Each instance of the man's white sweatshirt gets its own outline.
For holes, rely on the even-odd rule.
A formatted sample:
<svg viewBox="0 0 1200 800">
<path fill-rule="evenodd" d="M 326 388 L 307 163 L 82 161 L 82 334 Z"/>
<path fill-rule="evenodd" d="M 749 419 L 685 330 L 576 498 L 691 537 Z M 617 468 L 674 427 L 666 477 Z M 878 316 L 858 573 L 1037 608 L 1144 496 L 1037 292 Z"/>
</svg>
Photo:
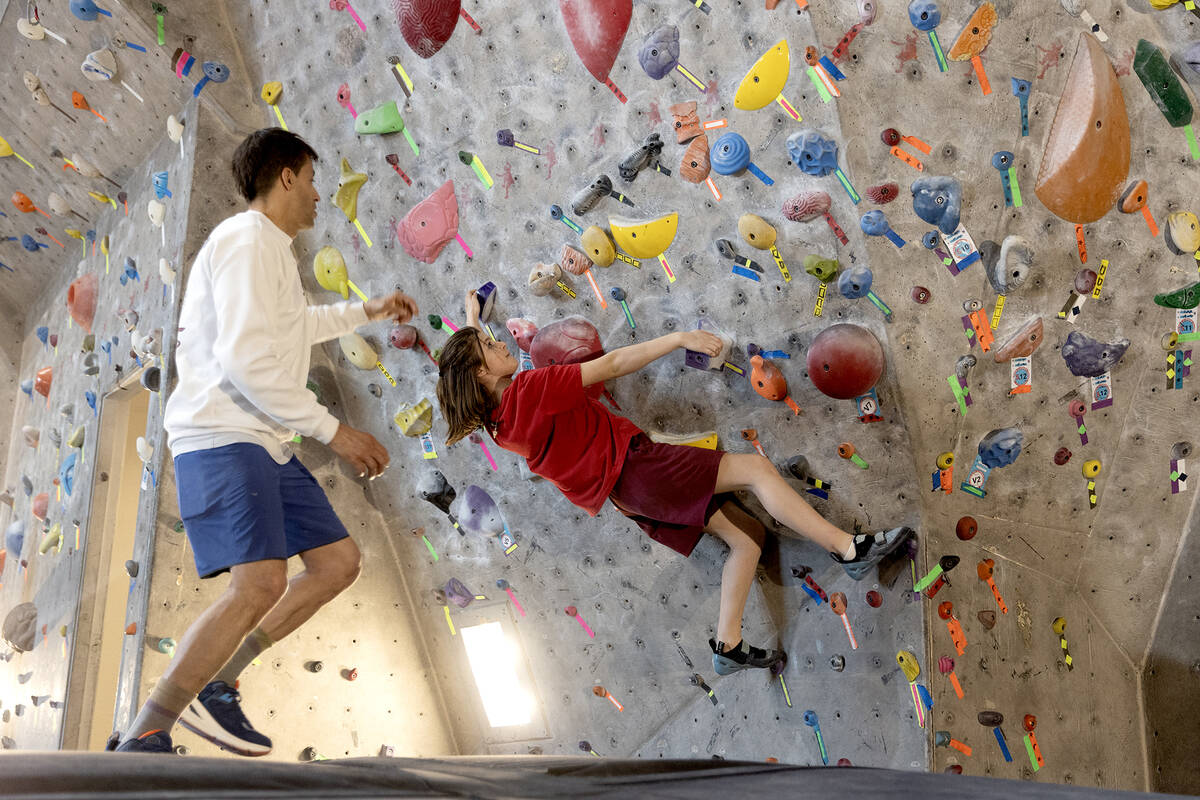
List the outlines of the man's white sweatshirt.
<svg viewBox="0 0 1200 800">
<path fill-rule="evenodd" d="M 309 306 L 302 287 L 291 238 L 262 213 L 250 209 L 225 220 L 212 232 L 195 259 L 184 291 L 175 359 L 179 380 L 167 403 L 164 422 L 172 455 L 244 442 L 261 444 L 280 465 L 292 458 L 287 442 L 297 433 L 328 444 L 340 424 L 306 387 L 312 346 L 350 332 L 369 320 L 362 302 Z"/>
</svg>

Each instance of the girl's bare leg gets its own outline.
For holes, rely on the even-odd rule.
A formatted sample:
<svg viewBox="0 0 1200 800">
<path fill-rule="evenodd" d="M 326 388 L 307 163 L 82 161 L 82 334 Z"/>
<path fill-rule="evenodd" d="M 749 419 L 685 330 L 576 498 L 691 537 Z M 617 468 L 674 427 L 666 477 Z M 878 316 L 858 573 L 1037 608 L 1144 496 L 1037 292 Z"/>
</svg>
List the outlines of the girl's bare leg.
<svg viewBox="0 0 1200 800">
<path fill-rule="evenodd" d="M 852 545 L 853 537 L 830 523 L 811 507 L 783 478 L 767 458 L 754 454 L 738 454 L 726 453 L 720 463 L 714 493 L 744 490 L 753 492 L 770 515 L 784 525 L 821 546 L 830 552 L 841 556 L 845 555 Z"/>
<path fill-rule="evenodd" d="M 766 532 L 761 524 L 730 502 L 726 502 L 710 519 L 705 531 L 724 541 L 730 548 L 722 573 L 720 609 L 717 630 L 717 640 L 731 647 L 742 641 L 742 620 L 747 599 L 755 574 Z"/>
</svg>

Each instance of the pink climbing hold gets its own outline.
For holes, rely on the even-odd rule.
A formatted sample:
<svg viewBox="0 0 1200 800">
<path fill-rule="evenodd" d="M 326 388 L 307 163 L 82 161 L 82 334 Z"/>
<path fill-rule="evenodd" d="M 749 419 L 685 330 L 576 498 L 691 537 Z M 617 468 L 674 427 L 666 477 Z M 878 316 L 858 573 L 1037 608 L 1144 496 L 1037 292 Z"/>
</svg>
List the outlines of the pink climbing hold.
<svg viewBox="0 0 1200 800">
<path fill-rule="evenodd" d="M 519 348 L 525 352 L 529 352 L 532 341 L 539 331 L 536 325 L 531 321 L 521 318 L 510 318 L 506 323 L 506 328 L 517 343 Z"/>
<path fill-rule="evenodd" d="M 428 59 L 438 52 L 450 38 L 460 17 L 461 5 L 460 0 L 392 0 L 392 6 L 404 40 L 415 53 L 422 58 Z"/>
<path fill-rule="evenodd" d="M 415 259 L 427 263 L 434 263 L 446 245 L 457 236 L 459 218 L 453 180 L 447 180 L 441 187 L 409 211 L 396 227 L 398 240 L 406 252 Z"/>
</svg>

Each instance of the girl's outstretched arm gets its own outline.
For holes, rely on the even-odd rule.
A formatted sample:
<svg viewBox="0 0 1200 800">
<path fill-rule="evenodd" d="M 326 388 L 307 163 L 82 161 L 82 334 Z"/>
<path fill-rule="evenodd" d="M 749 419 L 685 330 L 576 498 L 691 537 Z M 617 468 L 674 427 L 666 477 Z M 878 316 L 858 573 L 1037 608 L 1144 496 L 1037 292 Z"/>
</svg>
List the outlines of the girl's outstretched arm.
<svg viewBox="0 0 1200 800">
<path fill-rule="evenodd" d="M 723 341 L 713 334 L 698 329 L 672 333 L 644 342 L 619 348 L 600 358 L 581 365 L 583 386 L 588 386 L 633 373 L 655 360 L 681 347 L 715 356 L 722 351 Z"/>
</svg>

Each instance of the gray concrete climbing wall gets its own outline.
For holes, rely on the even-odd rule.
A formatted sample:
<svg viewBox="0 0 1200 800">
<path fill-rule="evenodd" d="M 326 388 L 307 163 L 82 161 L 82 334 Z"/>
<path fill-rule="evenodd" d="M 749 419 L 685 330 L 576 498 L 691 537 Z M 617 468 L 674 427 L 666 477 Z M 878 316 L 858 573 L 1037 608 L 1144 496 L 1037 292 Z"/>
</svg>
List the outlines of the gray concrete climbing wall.
<svg viewBox="0 0 1200 800">
<path fill-rule="evenodd" d="M 89 642 L 79 642 L 75 635 L 80 610 L 90 615 L 91 596 L 81 596 L 86 550 L 103 546 L 98 533 L 92 538 L 93 489 L 105 491 L 108 474 L 97 474 L 97 445 L 106 396 L 142 367 L 162 369 L 163 361 L 150 350 L 171 349 L 179 297 L 178 287 L 165 285 L 158 266 L 162 257 L 177 271 L 182 260 L 193 168 L 194 129 L 185 124 L 182 146 L 159 136 L 139 167 L 126 175 L 131 214 L 109 208 L 95 215 L 95 224 L 110 236 L 109 268 L 99 249 L 80 260 L 80 244 L 72 241 L 59 279 L 51 268 L 42 296 L 28 309 L 29 326 L 22 347 L 22 379 L 50 366 L 54 377 L 47 397 L 36 392 L 18 395 L 12 441 L 5 464 L 5 483 L 15 497 L 11 508 L 0 507 L 0 524 L 24 524 L 24 545 L 18 550 L 7 537 L 0 606 L 6 611 L 21 602 L 33 602 L 38 612 L 38 639 L 32 652 L 9 655 L 4 671 L 2 730 L 10 745 L 23 749 L 55 749 L 63 732 L 63 707 L 70 664 L 85 665 Z M 136 560 L 144 569 L 128 586 L 103 586 L 104 591 L 129 592 L 129 618 L 113 630 L 94 630 L 92 640 L 123 637 L 126 649 L 137 655 L 146 629 L 139 623 L 134 634 L 125 637 L 124 624 L 144 620 L 145 584 L 150 571 L 158 496 L 152 483 L 139 496 L 137 547 L 119 558 Z M 91 343 L 81 325 L 69 320 L 66 304 L 68 283 L 85 274 L 95 275 L 98 287 Z M 161 428 L 162 399 L 153 393 L 144 436 L 155 452 L 147 466 L 161 476 L 165 443 Z M 167 170 L 174 197 L 166 200 L 163 227 L 152 224 L 145 207 L 154 196 L 150 173 Z M 34 497 L 47 493 L 48 510 L 43 521 L 31 516 Z M 26 426 L 39 432 L 37 448 L 27 447 L 22 431 Z M 69 495 L 61 468 L 70 459 L 75 459 Z M 41 552 L 49 531 L 60 530 L 61 542 Z M 33 334 L 40 325 L 47 328 L 47 345 Z M 152 335 L 159 341 L 152 349 L 139 338 Z M 81 446 L 68 444 L 78 433 Z"/>
<path fill-rule="evenodd" d="M 944 75 L 899 2 L 885 4 L 840 57 L 842 98 L 823 104 L 800 59 L 809 43 L 828 53 L 860 17 L 851 3 L 812 2 L 810 9 L 710 2 L 711 15 L 674 0 L 640 3 L 611 74 L 627 105 L 589 77 L 570 46 L 555 4 L 498 10 L 467 2 L 482 35 L 462 21 L 444 50 L 424 61 L 405 47 L 388 4 L 356 4 L 365 32 L 343 11 L 262 3 L 172 9 L 168 26 L 234 69 L 218 106 L 198 115 L 195 192 L 181 246 L 186 263 L 215 223 L 236 209 L 224 164 L 241 134 L 277 119 L 255 95 L 264 81 L 282 81 L 281 114 L 321 152 L 317 184 L 332 196 L 341 157 L 369 177 L 357 205 L 367 244 L 332 204 L 322 204 L 316 229 L 297 238 L 303 280 L 315 302 L 336 300 L 312 279 L 312 255 L 326 243 L 343 251 L 353 280 L 371 295 L 403 287 L 429 312 L 461 323 L 461 293 L 492 279 L 500 289 L 493 330 L 511 315 L 540 323 L 579 313 L 598 327 L 608 349 L 709 318 L 738 340 L 733 363 L 747 368 L 746 343 L 789 353 L 780 364 L 803 417 L 761 398 L 736 374 L 690 371 L 677 354 L 611 386 L 624 412 L 642 427 L 674 434 L 716 430 L 725 449 L 752 452 L 738 432 L 752 426 L 776 466 L 802 452 L 834 490 L 815 506 L 841 527 L 913 524 L 922 538 L 916 562 L 889 585 L 851 581 L 816 548 L 783 535 L 770 540 L 747 610 L 747 640 L 787 648 L 790 709 L 776 680 L 746 674 L 715 680 L 707 656 L 724 548 L 708 538 L 685 560 L 651 542 L 611 509 L 590 520 L 542 482 L 524 480 L 516 459 L 492 446 L 495 473 L 476 444 L 441 445 L 444 423 L 434 415 L 439 459 L 429 463 L 390 421 L 401 403 L 432 397 L 436 373 L 424 354 L 390 349 L 384 324 L 363 328 L 399 386 L 351 366 L 334 342 L 319 350 L 313 377 L 336 415 L 377 435 L 392 451 L 393 469 L 367 489 L 317 444 L 300 450 L 364 550 L 366 569 L 358 584 L 244 676 L 247 710 L 287 760 L 309 746 L 326 756 L 375 754 L 385 744 L 404 754 L 574 752 L 583 739 L 600 755 L 748 758 L 820 763 L 803 710 L 817 711 L 831 760 L 1110 787 L 1197 790 L 1177 750 L 1194 715 L 1194 537 L 1184 538 L 1196 488 L 1171 493 L 1170 446 L 1188 436 L 1197 388 L 1168 389 L 1160 338 L 1175 321 L 1151 296 L 1195 280 L 1193 260 L 1171 255 L 1137 215 L 1110 214 L 1085 228 L 1090 268 L 1108 261 L 1105 284 L 1072 324 L 1056 318 L 1080 266 L 1073 226 L 1051 215 L 1032 193 L 1039 162 L 1083 22 L 1053 4 L 1005 0 L 983 62 L 993 91 L 985 96 L 969 64 L 952 62 Z M 1008 298 L 994 335 L 1001 343 L 1033 315 L 1044 318 L 1046 343 L 1034 356 L 1032 392 L 1009 397 L 1009 371 L 963 337 L 962 302 L 977 298 L 989 315 L 997 301 L 978 264 L 953 278 L 919 242 L 928 225 L 914 217 L 907 186 L 919 173 L 892 156 L 878 136 L 888 126 L 930 143 L 925 175 L 954 175 L 964 185 L 963 222 L 977 242 L 1022 234 L 1036 251 L 1031 278 Z M 1133 134 L 1131 177 L 1146 178 L 1157 223 L 1194 202 L 1195 167 L 1182 132 L 1167 126 L 1132 70 L 1133 47 L 1142 36 L 1173 52 L 1195 37 L 1195 19 L 1182 9 L 1098 0 L 1089 4 L 1121 82 Z M 604 171 L 637 206 L 628 210 L 609 198 L 576 221 L 604 226 L 609 213 L 647 219 L 678 211 L 681 230 L 665 255 L 679 278 L 671 284 L 654 261 L 594 270 L 600 287 L 625 289 L 636 332 L 613 302 L 602 310 L 583 279 L 570 279 L 578 297 L 533 297 L 524 286 L 531 265 L 551 262 L 576 235 L 547 214 Z M 180 633 L 221 587 L 198 582 L 176 518 L 169 466 L 162 464 L 154 561 L 130 608 L 143 633 L 126 643 L 126 664 L 141 666 L 117 704 L 120 726 L 167 662 L 147 644 Z M 499 619 L 521 644 L 540 706 L 534 722 L 515 733 L 486 725 L 455 628 Z M 884 422 L 860 424 L 850 401 L 832 401 L 812 388 L 802 360 L 815 334 L 837 320 L 863 324 L 883 342 L 888 367 L 878 389 Z M 713 175 L 723 199 L 680 179 L 669 105 L 696 99 L 702 119 L 726 118 L 776 184 Z M 842 164 L 857 190 L 895 180 L 901 198 L 883 208 L 906 247 L 860 233 L 857 218 L 874 204 L 852 205 L 833 178 L 807 178 L 790 162 L 783 142 L 792 131 L 810 125 L 840 143 Z M 495 498 L 519 544 L 515 554 L 458 532 L 415 488 L 436 466 L 459 492 L 479 484 Z M 1089 442 L 1082 446 L 1067 403 L 1088 393 L 1058 352 L 1074 329 L 1108 342 L 1126 336 L 1133 344 L 1113 373 L 1114 405 L 1085 415 Z M 454 180 L 466 253 L 453 241 L 433 264 L 416 263 L 396 243 L 395 223 L 448 178 Z M 987 431 L 1009 425 L 1025 434 L 1020 460 L 990 476 L 985 499 L 928 491 L 938 453 L 954 452 L 958 486 Z M 750 65 L 783 35 L 793 50 L 786 95 L 805 118 L 797 124 L 776 105 L 755 112 L 734 109 L 731 96 Z M 800 267 L 809 252 L 874 269 L 874 290 L 895 312 L 889 326 L 874 306 L 830 292 L 821 319 L 811 316 L 818 285 Z M 681 62 L 710 87 L 704 95 L 674 73 L 656 84 L 637 65 L 641 39 L 664 23 L 680 27 Z M 395 99 L 421 153 L 414 154 L 402 136 L 360 137 L 336 93 L 343 82 L 358 114 Z M 824 222 L 790 223 L 779 207 L 799 190 L 825 189 L 850 243 L 841 245 Z M 776 225 L 792 281 L 782 281 L 769 255 L 743 244 L 735 224 L 748 211 Z M 631 183 L 618 178 L 617 163 L 651 131 L 663 135 L 669 177 L 645 170 Z M 838 619 L 800 588 L 805 566 L 826 592 L 845 590 L 860 648 L 852 652 Z M 899 649 L 915 652 L 935 704 L 923 731 L 895 657 Z M 766 268 L 760 283 L 732 274 L 711 243 L 724 236 Z M 947 554 L 962 561 L 932 601 L 904 590 Z M 1024 206 L 1007 208 L 991 155 L 1012 150 Z M 968 378 L 974 403 L 963 416 L 946 380 L 966 352 L 980 359 Z M 453 576 L 486 598 L 447 615 L 433 593 Z M 1020 736 L 1022 716 L 1034 714 L 1045 767 L 1034 772 Z M 948 49 L 974 5 L 943 3 L 942 44 Z M 1009 77 L 1031 80 L 1029 137 L 1023 137 Z M 951 601 L 968 643 L 957 655 L 937 605 Z M 1013 764 L 975 716 L 999 710 Z M 1099 458 L 1098 507 L 1089 510 L 1082 461 Z M 36 369 L 35 318 L 28 317 L 20 377 Z M 990 557 L 1007 614 L 973 571 Z M 456 154 L 475 152 L 496 182 L 487 189 Z M 498 128 L 542 150 L 540 157 L 495 143 Z M 933 730 L 946 730 L 974 754 L 933 747 Z M 954 655 L 962 700 L 937 666 L 941 655 Z M 406 100 L 387 58 L 396 55 L 415 86 Z M 864 472 L 835 454 L 849 440 L 871 467 Z M 969 513 L 979 522 L 975 539 L 956 538 L 956 522 Z M 1068 669 L 1052 622 L 1062 616 L 1074 669 Z M 445 339 L 420 319 L 421 336 L 434 348 Z M 138 32 L 154 27 L 151 12 L 137 7 Z M 917 284 L 933 294 L 924 306 L 908 299 Z M 562 612 L 574 604 L 595 638 Z M 509 580 L 523 615 L 494 582 Z M 701 673 L 718 703 L 687 680 Z M 1063 467 L 1051 459 L 1063 445 L 1075 454 Z M 602 684 L 625 709 L 592 694 Z M 865 604 L 868 589 L 882 592 L 878 610 Z M 977 615 L 991 609 L 999 618 L 989 630 Z M 410 185 L 384 159 L 393 152 Z M 195 753 L 212 750 L 181 732 Z"/>
</svg>

